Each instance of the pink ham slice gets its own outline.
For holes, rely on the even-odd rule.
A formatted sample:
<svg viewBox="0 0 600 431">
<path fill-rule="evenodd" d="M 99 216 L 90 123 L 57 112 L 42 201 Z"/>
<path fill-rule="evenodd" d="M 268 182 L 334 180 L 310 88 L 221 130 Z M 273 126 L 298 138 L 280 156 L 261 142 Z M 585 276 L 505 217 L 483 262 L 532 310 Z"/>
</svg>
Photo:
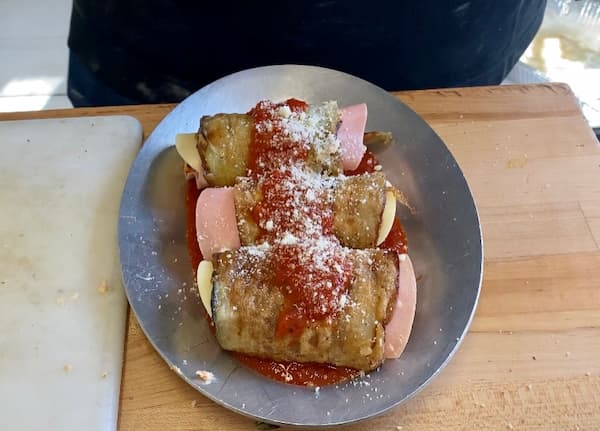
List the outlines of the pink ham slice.
<svg viewBox="0 0 600 431">
<path fill-rule="evenodd" d="M 340 152 L 343 169 L 347 171 L 356 169 L 360 163 L 366 150 L 363 140 L 367 119 L 367 105 L 364 103 L 350 106 L 341 109 L 341 124 L 338 130 L 337 136 L 340 141 Z"/>
<path fill-rule="evenodd" d="M 235 209 L 233 188 L 229 187 L 223 187 L 221 188 L 206 188 L 199 195 L 196 206 L 196 224 L 197 238 L 202 255 L 206 260 L 211 259 L 213 254 L 224 250 L 235 249 L 240 246 L 240 241 Z"/>
<path fill-rule="evenodd" d="M 399 288 L 396 302 L 391 319 L 385 328 L 384 357 L 388 359 L 394 359 L 399 357 L 403 351 L 408 341 L 412 327 L 416 308 L 416 279 L 412 263 L 407 254 L 400 255 L 399 276 Z"/>
</svg>

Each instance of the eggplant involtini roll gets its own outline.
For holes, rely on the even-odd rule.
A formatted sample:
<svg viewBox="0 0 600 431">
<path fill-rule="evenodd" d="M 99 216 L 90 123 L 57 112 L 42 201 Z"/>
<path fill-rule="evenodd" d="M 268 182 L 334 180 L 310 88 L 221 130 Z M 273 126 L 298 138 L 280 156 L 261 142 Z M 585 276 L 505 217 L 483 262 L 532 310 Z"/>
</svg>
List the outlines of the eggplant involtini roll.
<svg viewBox="0 0 600 431">
<path fill-rule="evenodd" d="M 219 343 L 224 349 L 277 360 L 327 363 L 368 371 L 380 365 L 384 357 L 384 325 L 390 320 L 398 286 L 398 254 L 383 250 L 347 251 L 343 264 L 348 265 L 350 273 L 347 284 L 337 296 L 329 294 L 316 283 L 308 282 L 300 286 L 281 285 L 278 280 L 285 268 L 273 268 L 263 253 L 254 248 L 241 248 L 235 251 L 220 253 L 214 259 L 212 314 Z M 315 272 L 309 269 L 306 275 L 315 276 Z M 294 289 L 309 289 L 309 292 L 298 292 Z"/>
<path fill-rule="evenodd" d="M 272 248 L 261 245 L 216 254 L 212 261 L 203 261 L 198 268 L 198 283 L 204 305 L 212 317 L 218 342 L 224 349 L 273 360 L 331 364 L 367 371 L 377 367 L 386 359 L 398 358 L 406 346 L 411 331 L 416 302 L 416 287 L 414 271 L 409 256 L 382 249 L 361 250 L 347 249 L 318 250 L 318 254 L 326 257 L 318 264 L 302 265 L 302 254 L 294 247 Z"/>
<path fill-rule="evenodd" d="M 261 158 L 257 153 L 268 147 L 271 151 L 300 155 L 304 164 L 313 170 L 328 175 L 336 175 L 345 170 L 353 170 L 358 166 L 366 149 L 364 142 L 375 145 L 391 143 L 390 133 L 376 132 L 364 134 L 367 112 L 365 104 L 355 105 L 340 109 L 335 101 L 311 105 L 292 99 L 285 104 L 275 104 L 263 102 L 246 114 L 219 114 L 201 117 L 199 131 L 194 134 L 181 134 L 177 136 L 177 150 L 186 163 L 185 168 L 186 176 L 195 178 L 199 188 L 210 186 L 234 186 L 237 177 L 251 176 L 253 172 L 266 170 L 271 163 L 278 163 L 278 157 Z M 273 130 L 283 130 L 297 142 L 303 143 L 290 151 L 284 143 L 272 140 Z M 264 112 L 271 109 L 267 117 Z"/>
<path fill-rule="evenodd" d="M 272 186 L 269 180 L 264 187 L 281 187 L 287 189 L 287 195 L 302 202 L 289 204 L 288 220 L 292 223 L 302 223 L 293 219 L 299 216 L 291 212 L 296 208 L 308 208 L 312 200 L 317 199 L 333 213 L 333 233 L 342 245 L 353 248 L 372 248 L 382 242 L 385 236 L 380 234 L 385 205 L 390 205 L 395 210 L 395 198 L 393 194 L 386 194 L 386 181 L 383 172 L 346 177 L 339 177 L 318 188 L 314 186 L 310 193 L 305 190 L 306 184 L 298 184 L 289 178 Z M 259 243 L 273 228 L 269 223 L 273 217 L 273 209 L 269 208 L 267 216 L 261 217 L 262 201 L 269 198 L 270 190 L 263 191 L 263 183 L 246 178 L 241 180 L 235 185 L 233 195 L 241 245 L 251 245 Z M 306 217 L 303 213 L 298 217 Z M 390 202 L 385 202 L 389 198 Z"/>
</svg>

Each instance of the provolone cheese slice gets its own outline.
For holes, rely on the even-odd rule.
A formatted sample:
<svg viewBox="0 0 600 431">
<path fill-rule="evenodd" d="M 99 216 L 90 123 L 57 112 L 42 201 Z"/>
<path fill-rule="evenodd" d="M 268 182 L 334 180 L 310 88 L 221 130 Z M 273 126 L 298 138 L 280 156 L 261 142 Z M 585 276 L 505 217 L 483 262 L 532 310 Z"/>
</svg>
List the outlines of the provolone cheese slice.
<svg viewBox="0 0 600 431">
<path fill-rule="evenodd" d="M 198 172 L 202 171 L 201 159 L 196 146 L 196 138 L 194 133 L 185 133 L 176 135 L 176 149 L 181 158 L 193 169 Z"/>
<path fill-rule="evenodd" d="M 385 194 L 385 203 L 377 241 L 377 246 L 384 242 L 388 235 L 391 230 L 394 221 L 396 210 L 396 198 L 394 192 L 388 189 Z"/>
<path fill-rule="evenodd" d="M 203 304 L 209 316 L 212 317 L 211 299 L 212 295 L 213 286 L 212 282 L 213 266 L 212 262 L 207 260 L 202 260 L 198 266 L 197 271 L 197 284 L 200 296 Z"/>
</svg>

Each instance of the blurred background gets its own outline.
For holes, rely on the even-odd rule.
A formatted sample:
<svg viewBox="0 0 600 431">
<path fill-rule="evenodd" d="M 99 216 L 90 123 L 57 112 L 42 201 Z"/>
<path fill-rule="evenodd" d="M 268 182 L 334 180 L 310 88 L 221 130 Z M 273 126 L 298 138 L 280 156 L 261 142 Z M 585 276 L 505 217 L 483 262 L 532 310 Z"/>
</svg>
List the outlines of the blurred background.
<svg viewBox="0 0 600 431">
<path fill-rule="evenodd" d="M 0 112 L 66 108 L 72 107 L 66 95 L 66 82 L 68 59 L 67 39 L 71 9 L 71 0 L 0 0 Z"/>
<path fill-rule="evenodd" d="M 544 21 L 536 37 L 521 58 L 520 62 L 507 78 L 507 82 L 521 83 L 551 81 L 568 83 L 578 97 L 584 114 L 592 126 L 596 128 L 600 127 L 600 0 L 548 0 Z"/>
<path fill-rule="evenodd" d="M 0 112 L 68 108 L 72 106 L 66 94 L 66 82 L 68 51 L 66 43 L 71 9 L 71 0 L 0 0 L 0 85 Z M 593 127 L 600 127 L 600 0 L 548 0 L 544 21 L 538 34 L 517 65 L 505 80 L 505 84 L 555 81 L 568 83 L 579 99 L 584 113 Z"/>
</svg>

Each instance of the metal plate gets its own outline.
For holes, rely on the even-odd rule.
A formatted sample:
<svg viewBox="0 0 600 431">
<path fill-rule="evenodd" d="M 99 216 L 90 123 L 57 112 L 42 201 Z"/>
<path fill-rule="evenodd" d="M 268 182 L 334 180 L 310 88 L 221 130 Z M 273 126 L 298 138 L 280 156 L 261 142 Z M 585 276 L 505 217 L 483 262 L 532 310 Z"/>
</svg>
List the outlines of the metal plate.
<svg viewBox="0 0 600 431">
<path fill-rule="evenodd" d="M 385 91 L 365 81 L 337 71 L 307 66 L 271 66 L 239 72 L 210 84 L 183 101 L 160 123 L 144 145 L 131 169 L 122 198 L 119 225 L 120 256 L 125 286 L 130 303 L 147 337 L 168 364 L 187 382 L 210 399 L 238 413 L 276 424 L 319 426 L 346 424 L 375 416 L 405 401 L 426 385 L 444 366 L 455 352 L 471 321 L 479 295 L 482 273 L 482 239 L 476 207 L 464 177 L 455 160 L 441 140 L 418 115 Z M 222 112 L 246 112 L 261 99 L 283 100 L 292 97 L 312 102 L 336 99 L 340 106 L 367 102 L 369 113 L 367 129 L 392 131 L 398 143 L 377 154 L 390 181 L 406 194 L 418 211 L 413 215 L 400 208 L 409 243 L 409 250 L 418 277 L 417 312 L 410 341 L 400 359 L 387 361 L 381 368 L 358 381 L 316 389 L 281 384 L 265 378 L 239 364 L 218 346 L 206 323 L 201 302 L 193 291 L 193 273 L 187 253 L 185 236 L 184 187 L 181 162 L 173 146 L 176 133 L 197 131 L 200 116 Z M 195 370 L 210 370 L 215 376 L 214 383 L 204 384 L 195 378 Z"/>
</svg>

